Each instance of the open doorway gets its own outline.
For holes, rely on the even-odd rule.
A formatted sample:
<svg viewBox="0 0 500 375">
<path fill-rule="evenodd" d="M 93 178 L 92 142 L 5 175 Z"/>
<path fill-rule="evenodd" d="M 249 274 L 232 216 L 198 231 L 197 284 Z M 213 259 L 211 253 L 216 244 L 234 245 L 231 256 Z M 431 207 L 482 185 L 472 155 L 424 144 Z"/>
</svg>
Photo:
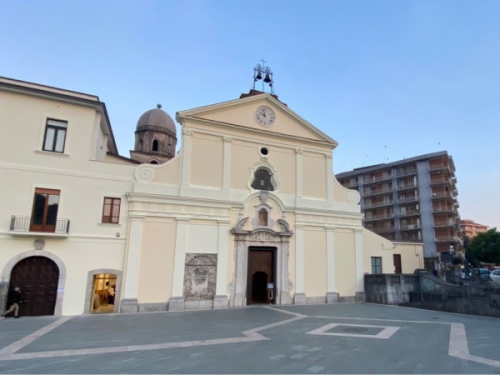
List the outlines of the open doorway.
<svg viewBox="0 0 500 375">
<path fill-rule="evenodd" d="M 272 303 L 275 303 L 275 293 L 276 289 L 275 280 L 275 252 L 276 248 L 264 247 L 249 247 L 248 268 L 247 293 L 247 305 L 262 303 L 260 304 L 268 303 L 268 288 L 269 284 L 272 284 Z"/>
<path fill-rule="evenodd" d="M 105 274 L 103 273 L 94 275 L 92 293 L 90 307 L 90 312 L 95 313 L 109 313 L 114 311 L 115 299 L 116 294 L 117 276 L 116 274 Z"/>
</svg>

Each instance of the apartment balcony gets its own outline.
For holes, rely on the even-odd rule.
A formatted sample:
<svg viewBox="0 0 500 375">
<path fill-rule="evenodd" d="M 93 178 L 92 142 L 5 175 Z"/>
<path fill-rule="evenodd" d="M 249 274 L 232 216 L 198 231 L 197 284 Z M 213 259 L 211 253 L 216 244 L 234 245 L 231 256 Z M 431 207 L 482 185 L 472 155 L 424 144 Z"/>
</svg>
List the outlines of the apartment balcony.
<svg viewBox="0 0 500 375">
<path fill-rule="evenodd" d="M 391 233 L 395 231 L 395 227 L 378 227 L 380 228 L 375 227 L 369 230 L 379 234 L 380 233 Z"/>
<path fill-rule="evenodd" d="M 399 177 L 406 176 L 417 175 L 418 173 L 417 169 L 416 168 L 414 169 L 410 169 L 401 171 L 397 171 L 396 175 Z"/>
<path fill-rule="evenodd" d="M 34 225 L 32 222 L 31 217 L 27 216 L 20 216 L 12 215 L 10 225 L 10 234 L 13 235 L 47 237 L 68 237 L 70 226 L 70 219 L 57 219 L 54 224 Z"/>
<path fill-rule="evenodd" d="M 415 189 L 419 186 L 416 184 L 407 184 L 403 185 L 398 185 L 397 189 L 400 191 L 412 189 Z"/>
<path fill-rule="evenodd" d="M 430 165 L 429 167 L 429 171 L 433 172 L 434 171 L 447 171 L 450 173 L 452 172 L 450 167 L 448 163 L 444 163 L 446 164 L 438 164 Z"/>
<path fill-rule="evenodd" d="M 457 212 L 455 208 L 453 207 L 444 207 L 440 208 L 433 208 L 432 211 L 434 214 L 445 213 L 451 213 L 456 214 Z"/>
<path fill-rule="evenodd" d="M 450 220 L 447 222 L 440 222 L 434 223 L 434 228 L 456 228 L 457 224 L 458 225 L 454 220 Z"/>
<path fill-rule="evenodd" d="M 420 238 L 409 238 L 404 237 L 394 240 L 397 242 L 422 242 L 422 239 Z"/>
<path fill-rule="evenodd" d="M 456 199 L 454 195 L 450 192 L 435 192 L 437 193 L 432 193 L 431 199 L 448 199 L 452 200 Z"/>
<path fill-rule="evenodd" d="M 363 184 L 368 184 L 383 181 L 388 181 L 392 180 L 392 175 L 388 174 L 390 175 L 375 176 L 371 177 L 364 177 L 363 180 Z"/>
<path fill-rule="evenodd" d="M 435 241 L 438 243 L 460 243 L 462 244 L 463 242 L 458 236 L 446 235 L 440 235 L 435 237 Z"/>
<path fill-rule="evenodd" d="M 398 201 L 400 204 L 404 204 L 417 202 L 419 201 L 419 197 L 417 196 L 413 197 L 399 197 Z"/>
<path fill-rule="evenodd" d="M 385 202 L 367 203 L 369 204 L 365 203 L 364 207 L 367 209 L 372 208 L 376 208 L 380 207 L 391 206 L 394 204 L 393 201 L 389 201 Z"/>
<path fill-rule="evenodd" d="M 415 230 L 419 230 L 421 229 L 421 225 L 415 224 L 408 224 L 404 226 L 401 226 L 400 230 L 402 231 Z"/>
<path fill-rule="evenodd" d="M 365 191 L 364 194 L 365 197 L 370 196 L 372 196 L 384 194 L 392 194 L 392 189 L 382 189 L 380 190 L 371 190 L 369 193 Z"/>
<path fill-rule="evenodd" d="M 421 215 L 419 210 L 407 210 L 405 211 L 400 213 L 400 217 L 417 216 Z"/>
<path fill-rule="evenodd" d="M 365 222 L 371 221 L 375 221 L 382 220 L 390 219 L 394 218 L 394 214 L 383 214 L 381 215 L 376 215 L 368 217 L 365 217 Z"/>
<path fill-rule="evenodd" d="M 433 178 L 431 177 L 430 181 L 430 185 L 432 186 L 447 185 L 452 185 L 452 181 L 450 177 Z"/>
</svg>

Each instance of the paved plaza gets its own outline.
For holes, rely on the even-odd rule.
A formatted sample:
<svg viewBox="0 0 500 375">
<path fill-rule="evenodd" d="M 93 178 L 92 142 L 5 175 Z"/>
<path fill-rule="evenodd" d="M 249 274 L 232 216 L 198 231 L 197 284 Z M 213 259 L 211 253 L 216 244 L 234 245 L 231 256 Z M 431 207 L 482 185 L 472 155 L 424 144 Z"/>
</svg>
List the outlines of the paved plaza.
<svg viewBox="0 0 500 375">
<path fill-rule="evenodd" d="M 313 305 L 276 307 L 261 306 L 226 310 L 213 310 L 170 313 L 114 314 L 65 317 L 41 317 L 0 320 L 0 373 L 315 373 L 500 373 L 500 319 L 488 318 L 372 304 Z"/>
</svg>

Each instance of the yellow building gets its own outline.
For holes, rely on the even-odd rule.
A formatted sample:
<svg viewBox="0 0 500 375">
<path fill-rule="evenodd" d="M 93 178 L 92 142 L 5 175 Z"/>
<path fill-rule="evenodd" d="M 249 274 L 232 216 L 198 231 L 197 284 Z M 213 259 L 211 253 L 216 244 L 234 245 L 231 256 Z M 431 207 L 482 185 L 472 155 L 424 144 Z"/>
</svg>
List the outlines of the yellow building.
<svg viewBox="0 0 500 375">
<path fill-rule="evenodd" d="M 3 294 L 21 280 L 23 267 L 32 263 L 42 277 L 53 278 L 44 300 L 35 302 L 26 283 L 23 290 L 26 301 L 38 306 L 24 315 L 71 314 L 111 311 L 130 312 L 232 307 L 271 301 L 277 304 L 329 303 L 364 300 L 363 275 L 367 273 L 394 273 L 394 255 L 402 260 L 402 273 L 410 273 L 423 264 L 422 244 L 396 244 L 363 228 L 359 204 L 359 193 L 342 187 L 333 175 L 332 152 L 338 143 L 291 110 L 274 95 L 253 91 L 239 99 L 176 113 L 176 119 L 182 128 L 181 146 L 177 155 L 172 158 L 176 140 L 171 118 L 158 108 L 139 120 L 134 154 L 143 164 L 119 156 L 104 105 L 97 97 L 8 79 L 0 79 L 0 123 L 2 148 L 0 174 L 9 187 L 0 198 L 0 247 Z M 41 208 L 38 194 L 43 196 L 45 206 Z M 51 212 L 50 199 L 57 203 Z M 35 281 L 32 288 L 41 290 Z"/>
</svg>

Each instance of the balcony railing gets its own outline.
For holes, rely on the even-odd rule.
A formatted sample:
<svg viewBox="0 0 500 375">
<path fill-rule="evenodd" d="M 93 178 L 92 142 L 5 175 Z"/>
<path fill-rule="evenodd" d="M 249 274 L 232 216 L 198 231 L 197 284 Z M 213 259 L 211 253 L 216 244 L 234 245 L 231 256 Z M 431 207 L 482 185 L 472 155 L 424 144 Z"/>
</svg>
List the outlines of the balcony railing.
<svg viewBox="0 0 500 375">
<path fill-rule="evenodd" d="M 432 193 L 432 199 L 448 198 L 455 199 L 455 197 L 452 193 L 448 192 L 435 192 L 437 193 Z"/>
<path fill-rule="evenodd" d="M 397 175 L 398 177 L 403 176 L 411 175 L 416 174 L 418 173 L 416 168 L 414 169 L 410 169 L 401 171 L 397 171 Z"/>
<path fill-rule="evenodd" d="M 381 202 L 369 203 L 365 203 L 364 207 L 367 208 L 374 208 L 386 206 L 391 206 L 393 205 L 393 201 L 387 201 L 385 202 Z"/>
<path fill-rule="evenodd" d="M 430 185 L 435 185 L 446 184 L 451 185 L 452 183 L 451 178 L 447 177 L 445 178 L 431 178 L 430 183 Z"/>
<path fill-rule="evenodd" d="M 420 211 L 418 210 L 407 210 L 405 211 L 400 213 L 400 216 L 409 216 L 420 215 Z"/>
<path fill-rule="evenodd" d="M 458 242 L 462 240 L 457 236 L 453 236 L 449 235 L 447 236 L 437 236 L 435 237 L 435 241 L 439 243 L 440 242 Z"/>
<path fill-rule="evenodd" d="M 456 210 L 452 207 L 443 207 L 441 208 L 433 208 L 432 211 L 434 213 L 456 213 Z"/>
<path fill-rule="evenodd" d="M 398 190 L 402 190 L 407 189 L 416 188 L 417 186 L 417 184 L 415 184 L 411 183 L 411 184 L 398 185 Z"/>
<path fill-rule="evenodd" d="M 32 230 L 31 225 L 31 217 L 27 216 L 20 216 L 12 215 L 10 225 L 10 231 L 13 232 L 38 233 L 68 234 L 70 227 L 70 219 L 57 219 L 55 225 L 50 226 L 46 226 L 46 230 L 39 231 L 37 230 Z"/>
<path fill-rule="evenodd" d="M 376 233 L 390 233 L 395 231 L 395 227 L 374 227 L 371 229 L 370 230 Z"/>
<path fill-rule="evenodd" d="M 371 196 L 375 195 L 382 194 L 392 193 L 392 189 L 383 189 L 379 190 L 372 190 L 369 192 L 368 193 L 365 189 L 364 196 Z"/>
<path fill-rule="evenodd" d="M 389 219 L 394 217 L 394 214 L 383 214 L 381 215 L 375 215 L 370 217 L 366 217 L 365 220 L 366 221 L 373 221 L 378 220 Z"/>
<path fill-rule="evenodd" d="M 440 222 L 434 223 L 434 227 L 437 228 L 455 227 L 458 225 L 455 221 L 451 220 L 447 222 Z"/>
<path fill-rule="evenodd" d="M 408 225 L 403 225 L 401 226 L 401 230 L 414 230 L 421 229 L 421 225 L 415 224 L 406 224 Z"/>
<path fill-rule="evenodd" d="M 411 197 L 399 197 L 398 201 L 403 204 L 406 203 L 418 202 L 419 201 L 419 197 L 417 196 L 413 196 Z"/>
</svg>

